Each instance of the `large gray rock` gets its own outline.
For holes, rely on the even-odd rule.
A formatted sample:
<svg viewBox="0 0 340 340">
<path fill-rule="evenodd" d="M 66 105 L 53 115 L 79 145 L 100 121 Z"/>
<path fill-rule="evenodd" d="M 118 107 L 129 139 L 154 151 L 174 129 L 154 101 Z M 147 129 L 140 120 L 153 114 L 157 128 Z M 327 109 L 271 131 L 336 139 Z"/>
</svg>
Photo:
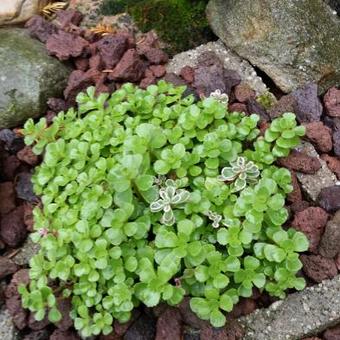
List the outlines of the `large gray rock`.
<svg viewBox="0 0 340 340">
<path fill-rule="evenodd" d="M 0 128 L 8 128 L 16 126 L 22 123 L 27 119 L 31 117 L 36 117 L 44 113 L 47 107 L 46 103 L 48 98 L 61 95 L 63 90 L 66 85 L 66 81 L 69 73 L 69 69 L 55 58 L 48 56 L 43 44 L 30 38 L 28 34 L 24 29 L 15 28 L 0 29 L 0 118 Z"/>
<path fill-rule="evenodd" d="M 284 92 L 289 92 L 310 81 L 316 81 L 320 86 L 320 92 L 334 84 L 340 84 L 340 19 L 323 0 L 210 0 L 207 9 L 208 20 L 215 34 L 229 47 L 242 57 L 265 72 Z"/>
<path fill-rule="evenodd" d="M 245 330 L 244 340 L 299 340 L 305 337 L 316 335 L 324 330 L 337 324 L 340 322 L 340 276 L 337 276 L 331 280 L 326 280 L 320 284 L 306 288 L 302 291 L 294 294 L 289 294 L 285 300 L 276 302 L 266 309 L 258 309 L 253 313 L 245 317 L 238 319 Z"/>
<path fill-rule="evenodd" d="M 24 22 L 34 15 L 39 13 L 45 5 L 46 6 L 50 1 L 48 0 L 0 0 L 0 25 L 15 24 Z"/>
<path fill-rule="evenodd" d="M 12 321 L 12 318 L 8 311 L 8 310 L 3 307 L 0 310 L 0 339 L 9 340 L 17 340 L 19 339 L 19 335 Z"/>
<path fill-rule="evenodd" d="M 233 70 L 237 72 L 241 78 L 242 82 L 248 84 L 251 88 L 255 90 L 258 95 L 265 93 L 267 93 L 268 89 L 259 76 L 257 76 L 255 69 L 245 60 L 243 60 L 236 54 L 226 47 L 221 40 L 214 42 L 210 42 L 206 44 L 198 46 L 197 48 L 180 53 L 174 56 L 167 65 L 167 72 L 172 72 L 178 75 L 183 67 L 186 66 L 196 67 L 199 63 L 199 59 L 203 54 L 211 52 L 214 53 L 221 62 L 226 70 Z"/>
</svg>

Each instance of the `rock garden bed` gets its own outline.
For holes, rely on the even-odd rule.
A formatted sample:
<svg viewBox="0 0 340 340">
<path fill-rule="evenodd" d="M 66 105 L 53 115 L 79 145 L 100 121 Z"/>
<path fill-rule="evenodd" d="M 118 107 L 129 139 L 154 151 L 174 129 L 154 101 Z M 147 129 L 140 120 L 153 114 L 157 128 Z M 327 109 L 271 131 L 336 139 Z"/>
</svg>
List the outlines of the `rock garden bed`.
<svg viewBox="0 0 340 340">
<path fill-rule="evenodd" d="M 38 46 L 38 54 L 48 53 L 49 59 L 37 63 L 47 65 L 44 71 L 57 67 L 52 63 L 58 59 L 63 70 L 57 72 L 61 79 L 51 79 L 60 86 L 52 91 L 44 91 L 43 102 L 34 101 L 44 113 L 49 125 L 58 113 L 75 106 L 76 95 L 93 85 L 97 95 L 116 91 L 129 81 L 144 89 L 160 80 L 164 80 L 177 86 L 186 85 L 185 95 L 192 95 L 198 100 L 218 90 L 229 96 L 228 111 L 260 115 L 259 128 L 263 135 L 271 121 L 287 112 L 294 112 L 298 122 L 307 129 L 302 143 L 287 156 L 279 159 L 277 165 L 290 170 L 294 190 L 288 195 L 286 203 L 290 219 L 284 224 L 306 234 L 310 248 L 299 257 L 304 266 L 298 275 L 305 278 L 308 287 L 301 292 L 290 291 L 287 299 L 282 302 L 255 288 L 251 297 L 241 299 L 227 316 L 227 325 L 216 329 L 208 322 L 200 319 L 191 311 L 187 297 L 176 308 L 161 304 L 153 308 L 142 306 L 135 309 L 127 324 L 114 321 L 112 334 L 93 337 L 101 340 L 132 339 L 151 340 L 202 339 L 250 339 L 277 340 L 284 339 L 333 340 L 340 339 L 339 312 L 340 224 L 340 89 L 323 85 L 322 92 L 316 82 L 308 82 L 287 94 L 275 89 L 276 97 L 271 94 L 252 66 L 223 45 L 221 41 L 209 43 L 171 58 L 163 51 L 155 32 L 137 33 L 134 29 L 124 28 L 116 32 L 92 30 L 81 27 L 82 14 L 75 10 L 60 10 L 52 23 L 37 14 L 26 23 L 26 29 L 0 29 L 0 34 L 13 35 L 13 39 L 30 39 L 28 35 L 44 44 Z M 23 110 L 20 116 L 0 115 L 0 138 L 0 338 L 31 340 L 35 339 L 68 340 L 80 339 L 69 316 L 71 305 L 69 299 L 61 300 L 58 306 L 62 316 L 61 320 L 53 325 L 46 317 L 39 321 L 35 320 L 33 313 L 23 308 L 18 289 L 19 284 L 29 284 L 28 261 L 39 249 L 28 236 L 33 230 L 32 208 L 42 205 L 40 198 L 34 194 L 31 179 L 34 169 L 42 162 L 42 156 L 35 155 L 30 146 L 25 146 L 21 123 L 30 116 L 28 110 Z M 1 57 L 2 40 L 0 44 L 0 61 Z M 47 83 L 46 88 L 53 86 Z"/>
</svg>

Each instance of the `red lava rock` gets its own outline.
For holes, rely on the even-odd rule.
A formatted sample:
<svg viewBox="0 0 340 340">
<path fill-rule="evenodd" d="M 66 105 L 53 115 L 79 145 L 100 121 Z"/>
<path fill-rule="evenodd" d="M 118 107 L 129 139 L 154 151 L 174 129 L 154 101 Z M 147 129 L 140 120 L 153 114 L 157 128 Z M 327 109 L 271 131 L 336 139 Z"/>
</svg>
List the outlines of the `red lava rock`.
<svg viewBox="0 0 340 340">
<path fill-rule="evenodd" d="M 264 120 L 260 120 L 258 124 L 258 127 L 260 131 L 260 135 L 263 136 L 264 136 L 265 132 L 269 127 L 270 126 L 269 122 L 268 122 Z"/>
<path fill-rule="evenodd" d="M 297 119 L 300 123 L 306 123 L 315 121 L 319 121 L 322 114 L 323 108 L 318 96 L 318 88 L 317 84 L 313 83 L 309 83 L 303 87 L 292 92 L 291 95 L 295 98 L 296 102 L 294 106 L 294 111 L 296 115 Z"/>
<path fill-rule="evenodd" d="M 306 209 L 310 206 L 308 202 L 306 201 L 298 201 L 293 203 L 292 203 L 289 207 L 292 212 L 293 213 L 297 213 L 302 211 Z"/>
<path fill-rule="evenodd" d="M 197 64 L 203 66 L 210 66 L 215 65 L 223 67 L 223 64 L 221 60 L 217 55 L 217 54 L 212 51 L 208 51 L 203 53 L 198 56 Z"/>
<path fill-rule="evenodd" d="M 274 119 L 282 115 L 283 113 L 288 112 L 294 112 L 295 110 L 296 102 L 295 98 L 291 95 L 285 95 L 287 96 L 282 96 L 273 106 L 268 112 L 269 115 L 271 119 Z"/>
<path fill-rule="evenodd" d="M 335 261 L 336 265 L 339 272 L 340 272 L 340 253 L 336 256 Z"/>
<path fill-rule="evenodd" d="M 294 219 L 291 224 L 294 228 L 304 233 L 308 238 L 310 243 L 309 247 L 309 251 L 316 253 L 317 251 L 321 236 L 327 223 L 328 215 L 322 208 L 318 207 L 310 207 L 295 214 Z"/>
<path fill-rule="evenodd" d="M 130 320 L 125 323 L 122 324 L 120 323 L 116 320 L 114 322 L 114 333 L 119 336 L 123 336 L 126 332 L 133 322 L 139 318 L 141 313 L 140 312 L 140 311 L 136 309 L 134 310 L 133 311 Z"/>
<path fill-rule="evenodd" d="M 46 20 L 41 16 L 37 15 L 35 15 L 26 22 L 25 26 L 27 29 L 31 37 L 35 38 L 44 43 L 46 42 L 51 35 L 57 33 L 57 27 L 53 24 L 50 22 Z"/>
<path fill-rule="evenodd" d="M 49 98 L 47 102 L 48 107 L 53 111 L 57 113 L 61 111 L 67 111 L 69 108 L 69 106 L 66 101 L 60 98 Z"/>
<path fill-rule="evenodd" d="M 331 129 L 326 126 L 321 122 L 310 122 L 312 123 L 305 124 L 306 130 L 306 137 L 313 143 L 314 143 L 317 149 L 318 150 L 322 152 L 328 152 L 332 150 L 332 140 Z"/>
<path fill-rule="evenodd" d="M 247 102 L 248 99 L 254 99 L 256 95 L 256 93 L 249 85 L 242 83 L 234 87 L 234 94 L 237 101 L 243 103 Z"/>
<path fill-rule="evenodd" d="M 10 259 L 9 259 L 6 257 L 0 256 L 0 280 L 11 274 L 15 273 L 18 269 L 17 265 Z"/>
<path fill-rule="evenodd" d="M 39 163 L 39 159 L 37 155 L 34 154 L 31 147 L 27 146 L 24 147 L 24 148 L 17 153 L 17 158 L 21 161 L 26 163 L 29 165 L 34 166 L 38 164 Z"/>
<path fill-rule="evenodd" d="M 244 331 L 240 325 L 238 324 L 236 320 L 229 319 L 224 327 L 219 328 L 215 328 L 210 326 L 203 329 L 200 333 L 200 340 L 235 340 L 242 339 L 244 332 Z"/>
<path fill-rule="evenodd" d="M 101 56 L 98 54 L 93 56 L 89 59 L 89 65 L 90 69 L 94 69 L 100 71 L 103 69 L 103 62 Z"/>
<path fill-rule="evenodd" d="M 159 46 L 159 40 L 157 35 L 154 31 L 150 31 L 145 34 L 137 41 L 136 48 L 138 53 L 142 55 L 143 55 L 144 52 L 151 48 L 158 48 Z"/>
<path fill-rule="evenodd" d="M 144 77 L 146 78 L 150 78 L 154 77 L 154 75 L 150 68 L 148 68 L 145 70 Z"/>
<path fill-rule="evenodd" d="M 247 107 L 247 112 L 248 110 L 249 114 L 254 114 L 254 113 L 260 116 L 260 119 L 263 121 L 268 121 L 269 119 L 268 115 L 264 107 L 253 98 L 249 98 L 246 103 Z"/>
<path fill-rule="evenodd" d="M 333 142 L 334 153 L 336 156 L 340 156 L 340 130 L 335 130 L 337 131 L 334 131 L 332 136 Z"/>
<path fill-rule="evenodd" d="M 70 312 L 72 308 L 71 302 L 70 299 L 63 299 L 58 301 L 57 306 L 58 309 L 62 315 L 62 318 L 56 325 L 59 329 L 65 331 L 72 327 L 73 323 L 73 321 L 70 316 Z"/>
<path fill-rule="evenodd" d="M 27 285 L 28 285 L 30 281 L 29 274 L 29 270 L 27 269 L 21 269 L 14 274 L 10 283 L 6 288 L 5 292 L 5 296 L 7 299 L 12 298 L 10 297 L 19 295 L 18 291 L 18 287 L 20 284 Z"/>
<path fill-rule="evenodd" d="M 247 315 L 253 312 L 256 308 L 256 302 L 251 298 L 241 298 L 239 302 L 235 305 L 230 315 L 233 318 L 237 318 L 241 316 Z"/>
<path fill-rule="evenodd" d="M 180 76 L 187 82 L 189 83 L 193 83 L 194 81 L 194 69 L 192 67 L 188 66 L 184 66 L 181 70 L 180 72 Z"/>
<path fill-rule="evenodd" d="M 331 117 L 327 115 L 326 114 L 323 118 L 324 124 L 333 130 L 333 131 L 338 130 L 340 130 L 340 117 Z"/>
<path fill-rule="evenodd" d="M 319 248 L 319 253 L 323 256 L 329 258 L 334 258 L 340 251 L 340 209 L 334 216 L 327 224 L 325 228 L 325 231 L 322 236 Z"/>
<path fill-rule="evenodd" d="M 180 340 L 182 332 L 181 327 L 182 329 L 181 315 L 178 309 L 176 308 L 169 307 L 161 314 L 157 321 L 156 331 L 156 335 L 155 340 Z"/>
<path fill-rule="evenodd" d="M 149 314 L 143 313 L 129 328 L 125 334 L 124 336 L 124 340 L 148 339 L 155 339 L 155 335 L 156 331 L 155 326 L 155 319 Z"/>
<path fill-rule="evenodd" d="M 292 179 L 293 191 L 287 195 L 287 200 L 292 203 L 297 202 L 302 200 L 302 195 L 300 187 L 296 176 L 295 172 L 291 171 L 291 177 Z"/>
<path fill-rule="evenodd" d="M 81 22 L 83 18 L 83 14 L 80 12 L 74 9 L 69 9 L 67 10 L 60 10 L 56 12 L 56 22 L 58 26 L 62 29 L 68 28 L 68 27 L 73 25 L 78 26 Z"/>
<path fill-rule="evenodd" d="M 71 57 L 77 57 L 81 55 L 85 49 L 90 44 L 86 40 L 79 36 L 61 30 L 57 33 L 52 35 L 48 38 L 46 43 L 46 47 L 50 55 L 54 55 L 60 60 L 67 60 Z"/>
<path fill-rule="evenodd" d="M 56 329 L 52 334 L 49 339 L 50 340 L 81 340 L 81 339 L 75 332 L 70 330 L 64 331 L 57 329 Z"/>
<path fill-rule="evenodd" d="M 326 110 L 326 114 L 332 117 L 340 117 L 340 89 L 335 88 L 337 87 L 331 87 L 326 93 L 323 99 L 324 99 L 324 103 Z"/>
<path fill-rule="evenodd" d="M 64 95 L 69 101 L 73 101 L 78 93 L 84 90 L 88 87 L 95 84 L 102 76 L 102 73 L 96 70 L 92 69 L 91 69 L 86 72 L 80 71 L 81 70 L 76 70 L 72 72 L 69 78 L 68 84 L 65 90 L 64 91 Z"/>
<path fill-rule="evenodd" d="M 121 34 L 117 34 L 115 35 L 108 35 L 104 37 L 95 44 L 97 48 L 100 56 L 106 69 L 112 69 L 116 66 L 127 50 L 129 46 L 128 45 L 128 39 L 127 35 Z"/>
<path fill-rule="evenodd" d="M 47 340 L 49 337 L 49 330 L 45 329 L 37 331 L 33 331 L 23 337 L 22 340 Z"/>
<path fill-rule="evenodd" d="M 320 206 L 324 209 L 329 212 L 334 212 L 340 209 L 340 186 L 335 185 L 333 186 L 327 187 L 322 189 L 318 197 L 318 201 Z"/>
<path fill-rule="evenodd" d="M 322 154 L 324 155 L 321 155 L 321 159 L 325 161 L 329 169 L 335 174 L 338 179 L 340 179 L 340 160 L 339 158 L 330 156 L 326 154 Z"/>
<path fill-rule="evenodd" d="M 16 172 L 20 166 L 21 164 L 17 157 L 13 155 L 11 155 L 6 157 L 5 157 L 3 161 L 2 162 L 1 172 L 0 175 L 4 176 L 4 179 L 9 180 L 14 180 Z"/>
<path fill-rule="evenodd" d="M 77 70 L 80 70 L 84 72 L 89 68 L 89 59 L 84 57 L 79 57 L 74 60 L 74 63 Z"/>
<path fill-rule="evenodd" d="M 204 96 L 208 97 L 210 94 L 216 90 L 220 90 L 222 93 L 226 93 L 226 86 L 224 76 L 224 68 L 220 65 L 215 65 L 205 66 L 199 65 L 195 70 L 194 74 L 194 78 L 193 87 L 196 89 L 199 96 Z"/>
<path fill-rule="evenodd" d="M 242 103 L 239 103 L 235 102 L 233 103 L 228 105 L 228 111 L 231 112 L 243 112 L 247 114 L 248 114 L 247 108 L 246 104 Z"/>
<path fill-rule="evenodd" d="M 317 172 L 321 167 L 321 164 L 318 158 L 310 156 L 302 152 L 296 151 L 297 150 L 292 150 L 292 151 L 288 157 L 280 158 L 278 162 L 281 166 L 288 168 L 290 170 L 292 170 L 308 174 L 313 174 Z"/>
<path fill-rule="evenodd" d="M 142 60 L 135 49 L 130 49 L 125 52 L 122 58 L 118 63 L 112 73 L 109 74 L 108 78 L 111 80 L 126 82 L 126 81 L 137 82 L 143 77 L 147 64 Z"/>
<path fill-rule="evenodd" d="M 224 78 L 226 89 L 225 93 L 229 95 L 230 96 L 232 89 L 239 84 L 240 84 L 241 80 L 241 78 L 239 74 L 235 71 L 234 70 L 224 69 Z"/>
<path fill-rule="evenodd" d="M 102 333 L 99 337 L 99 340 L 122 340 L 122 338 L 118 335 L 113 332 L 107 335 L 103 335 Z"/>
<path fill-rule="evenodd" d="M 167 63 L 168 59 L 169 59 L 167 54 L 162 50 L 157 48 L 150 48 L 144 51 L 143 50 L 143 54 L 151 64 L 163 64 Z"/>
<path fill-rule="evenodd" d="M 5 149 L 5 150 L 10 152 L 11 153 L 16 153 L 20 150 L 25 146 L 24 139 L 13 131 L 9 129 L 1 129 L 0 132 L 0 141 L 4 143 Z"/>
<path fill-rule="evenodd" d="M 57 115 L 57 113 L 53 111 L 49 110 L 48 110 L 45 115 L 46 121 L 48 125 L 52 123 L 54 119 Z"/>
<path fill-rule="evenodd" d="M 301 255 L 300 258 L 303 264 L 303 270 L 306 275 L 311 279 L 320 284 L 324 279 L 330 279 L 337 275 L 337 268 L 333 259 L 329 259 L 318 255 Z"/>
<path fill-rule="evenodd" d="M 12 317 L 12 320 L 16 327 L 20 330 L 24 329 L 27 325 L 28 321 L 27 319 L 28 317 L 28 313 L 27 311 L 23 309 L 21 299 L 19 295 L 15 295 L 10 298 L 6 300 L 6 307 Z"/>
<path fill-rule="evenodd" d="M 145 78 L 141 81 L 139 86 L 143 89 L 146 89 L 148 86 L 156 83 L 156 78 L 154 77 L 148 77 L 150 78 Z"/>
<path fill-rule="evenodd" d="M 33 203 L 37 202 L 38 200 L 37 196 L 34 194 L 33 189 L 33 185 L 31 181 L 32 174 L 27 172 L 22 172 L 17 175 L 16 181 L 16 185 L 15 189 L 16 191 L 17 197 L 23 200 Z"/>
<path fill-rule="evenodd" d="M 153 74 L 156 78 L 160 78 L 164 76 L 166 72 L 166 69 L 164 65 L 150 65 L 149 69 L 151 70 Z"/>
<path fill-rule="evenodd" d="M 181 86 L 186 85 L 186 82 L 180 77 L 174 73 L 166 73 L 166 74 L 163 78 L 165 81 L 171 83 L 175 86 Z"/>
<path fill-rule="evenodd" d="M 49 320 L 48 319 L 48 314 L 46 313 L 44 320 L 38 321 L 34 318 L 34 313 L 31 312 L 29 315 L 28 320 L 28 327 L 31 329 L 35 331 L 43 329 L 50 324 Z"/>
<path fill-rule="evenodd" d="M 27 234 L 27 230 L 23 220 L 23 206 L 19 206 L 19 207 L 15 209 L 8 214 L 4 215 L 1 220 L 0 229 L 0 237 L 8 246 L 12 247 L 16 247 L 20 245 L 26 238 Z"/>
<path fill-rule="evenodd" d="M 2 182 L 4 183 L 0 183 L 0 215 L 4 215 L 8 213 L 13 210 L 16 206 L 15 198 L 15 194 L 14 187 L 12 182 Z"/>
<path fill-rule="evenodd" d="M 196 329 L 202 329 L 210 326 L 209 322 L 201 319 L 194 313 L 192 311 L 190 307 L 190 299 L 189 297 L 185 297 L 182 301 L 178 306 L 180 312 L 184 323 Z"/>
<path fill-rule="evenodd" d="M 340 325 L 337 326 L 329 329 L 324 332 L 323 337 L 324 340 L 339 340 L 340 338 Z"/>
</svg>

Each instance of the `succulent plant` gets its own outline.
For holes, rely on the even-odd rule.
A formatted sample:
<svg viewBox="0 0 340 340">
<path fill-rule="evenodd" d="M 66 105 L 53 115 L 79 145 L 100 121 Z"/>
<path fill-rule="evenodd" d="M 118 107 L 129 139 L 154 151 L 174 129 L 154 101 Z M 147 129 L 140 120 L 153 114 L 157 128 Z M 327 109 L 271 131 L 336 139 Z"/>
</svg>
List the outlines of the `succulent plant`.
<svg viewBox="0 0 340 340">
<path fill-rule="evenodd" d="M 233 182 L 233 191 L 236 192 L 243 190 L 246 186 L 247 182 L 250 183 L 256 183 L 258 177 L 260 173 L 259 168 L 251 161 L 247 161 L 246 157 L 238 157 L 236 161 L 229 163 L 232 165 L 229 167 L 225 167 L 223 168 L 219 177 L 220 180 L 229 182 Z"/>
<path fill-rule="evenodd" d="M 211 211 L 209 211 L 208 214 L 208 218 L 213 222 L 212 224 L 213 228 L 218 228 L 220 225 L 221 220 L 222 222 L 222 215 L 219 214 L 215 212 Z"/>
<path fill-rule="evenodd" d="M 214 98 L 215 99 L 223 104 L 227 105 L 229 101 L 229 98 L 227 94 L 223 93 L 222 92 L 220 89 L 218 89 L 211 93 L 210 92 L 210 97 Z"/>
<path fill-rule="evenodd" d="M 159 191 L 159 197 L 161 198 L 155 201 L 150 204 L 150 208 L 151 212 L 158 212 L 163 211 L 163 215 L 161 219 L 161 223 L 169 226 L 175 224 L 175 217 L 172 208 L 174 206 L 176 206 L 188 201 L 190 194 L 189 192 L 183 189 L 177 189 L 176 182 L 168 178 L 165 182 L 165 187 L 162 187 Z"/>
</svg>

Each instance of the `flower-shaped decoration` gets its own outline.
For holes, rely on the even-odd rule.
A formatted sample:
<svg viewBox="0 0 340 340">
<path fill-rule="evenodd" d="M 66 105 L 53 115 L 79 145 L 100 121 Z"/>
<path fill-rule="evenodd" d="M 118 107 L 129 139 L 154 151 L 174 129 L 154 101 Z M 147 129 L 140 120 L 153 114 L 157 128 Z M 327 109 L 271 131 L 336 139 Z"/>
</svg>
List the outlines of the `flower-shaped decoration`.
<svg viewBox="0 0 340 340">
<path fill-rule="evenodd" d="M 258 168 L 252 161 L 247 161 L 246 157 L 238 157 L 236 161 L 231 163 L 231 167 L 224 167 L 221 172 L 221 176 L 218 178 L 223 181 L 234 182 L 233 192 L 240 191 L 244 189 L 247 183 L 255 183 L 257 180 L 258 175 L 259 177 L 260 172 Z"/>
<path fill-rule="evenodd" d="M 163 215 L 160 222 L 168 226 L 173 225 L 175 221 L 175 217 L 171 206 L 179 205 L 189 200 L 190 194 L 187 190 L 181 189 L 177 189 L 176 182 L 168 178 L 165 182 L 165 186 L 159 190 L 159 197 L 161 198 L 155 201 L 150 204 L 150 210 L 153 212 L 158 212 L 163 211 Z"/>
</svg>

